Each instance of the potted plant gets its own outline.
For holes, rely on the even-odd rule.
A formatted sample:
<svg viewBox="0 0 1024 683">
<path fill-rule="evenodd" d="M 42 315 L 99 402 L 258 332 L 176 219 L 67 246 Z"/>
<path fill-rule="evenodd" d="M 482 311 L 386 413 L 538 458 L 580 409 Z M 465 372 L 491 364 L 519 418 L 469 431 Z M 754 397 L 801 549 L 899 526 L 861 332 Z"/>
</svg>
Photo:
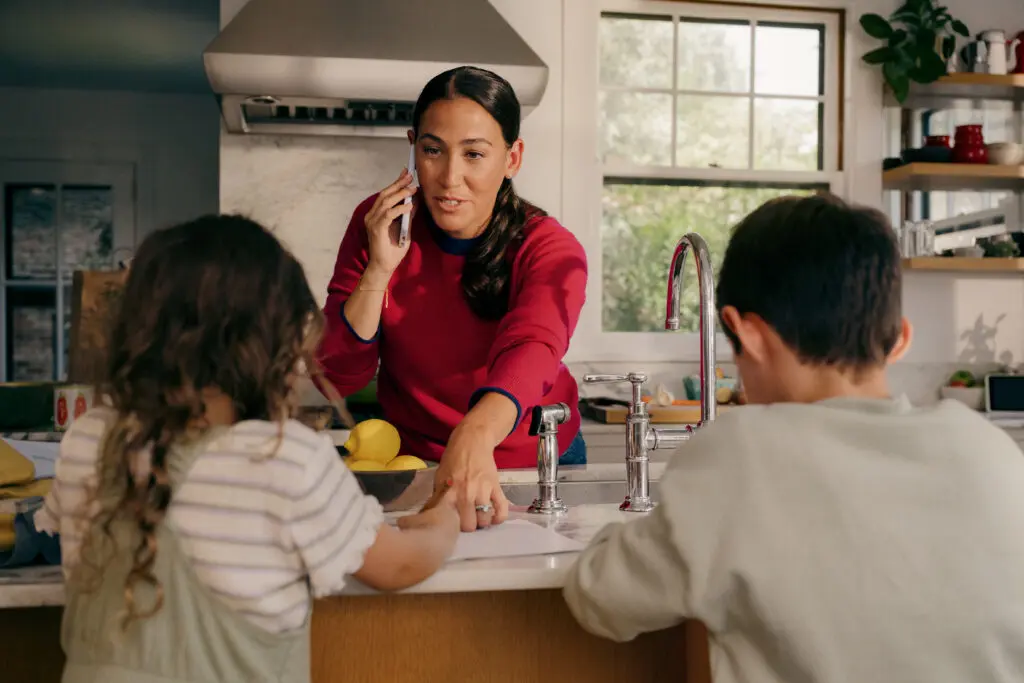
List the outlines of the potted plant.
<svg viewBox="0 0 1024 683">
<path fill-rule="evenodd" d="M 865 54 L 862 58 L 865 63 L 882 66 L 883 75 L 898 102 L 904 102 L 909 92 L 911 81 L 924 84 L 933 82 L 946 75 L 948 60 L 954 55 L 956 47 L 956 34 L 967 38 L 971 35 L 966 25 L 950 15 L 947 7 L 936 5 L 935 0 L 907 0 L 887 18 L 869 12 L 860 18 L 860 25 L 869 36 L 885 41 L 884 45 Z"/>
</svg>

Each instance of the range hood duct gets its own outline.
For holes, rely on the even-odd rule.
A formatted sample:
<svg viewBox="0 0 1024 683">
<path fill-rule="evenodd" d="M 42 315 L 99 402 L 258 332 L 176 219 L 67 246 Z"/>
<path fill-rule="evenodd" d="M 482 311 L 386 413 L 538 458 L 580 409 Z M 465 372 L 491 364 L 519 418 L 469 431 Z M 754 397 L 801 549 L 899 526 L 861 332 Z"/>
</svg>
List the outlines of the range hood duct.
<svg viewBox="0 0 1024 683">
<path fill-rule="evenodd" d="M 408 129 L 415 100 L 429 79 L 450 68 L 469 64 L 494 71 L 512 83 L 526 115 L 540 103 L 548 81 L 548 67 L 487 0 L 250 0 L 205 49 L 203 56 L 207 77 L 219 100 L 227 130 L 232 133 L 338 135 L 402 137 Z"/>
</svg>

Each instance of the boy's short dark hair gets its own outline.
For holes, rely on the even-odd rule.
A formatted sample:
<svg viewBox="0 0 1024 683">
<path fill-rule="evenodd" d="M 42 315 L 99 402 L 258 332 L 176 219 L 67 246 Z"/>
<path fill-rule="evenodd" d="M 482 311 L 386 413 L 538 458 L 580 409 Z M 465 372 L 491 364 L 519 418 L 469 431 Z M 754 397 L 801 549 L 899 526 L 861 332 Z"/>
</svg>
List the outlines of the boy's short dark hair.
<svg viewBox="0 0 1024 683">
<path fill-rule="evenodd" d="M 740 222 L 730 239 L 720 272 L 716 298 L 719 315 L 725 306 L 734 306 L 740 313 L 755 313 L 768 323 L 805 363 L 854 368 L 883 364 L 899 339 L 902 329 L 900 252 L 889 220 L 878 210 L 852 206 L 834 196 L 823 194 L 809 197 L 787 196 L 767 202 Z M 737 337 L 721 323 L 737 354 L 742 353 Z"/>
</svg>

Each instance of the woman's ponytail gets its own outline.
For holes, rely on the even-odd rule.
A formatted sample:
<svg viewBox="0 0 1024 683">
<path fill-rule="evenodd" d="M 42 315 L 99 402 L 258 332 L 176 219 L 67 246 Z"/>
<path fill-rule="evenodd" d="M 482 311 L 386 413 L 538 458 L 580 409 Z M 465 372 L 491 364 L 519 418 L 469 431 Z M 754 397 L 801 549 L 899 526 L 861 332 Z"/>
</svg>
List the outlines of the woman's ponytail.
<svg viewBox="0 0 1024 683">
<path fill-rule="evenodd" d="M 517 245 L 528 219 L 545 213 L 526 202 L 516 194 L 511 179 L 505 178 L 496 197 L 490 224 L 484 231 L 480 240 L 466 257 L 462 274 L 462 290 L 470 309 L 478 316 L 487 320 L 498 320 L 508 312 L 511 283 L 512 260 L 509 254 L 509 248 Z"/>
</svg>

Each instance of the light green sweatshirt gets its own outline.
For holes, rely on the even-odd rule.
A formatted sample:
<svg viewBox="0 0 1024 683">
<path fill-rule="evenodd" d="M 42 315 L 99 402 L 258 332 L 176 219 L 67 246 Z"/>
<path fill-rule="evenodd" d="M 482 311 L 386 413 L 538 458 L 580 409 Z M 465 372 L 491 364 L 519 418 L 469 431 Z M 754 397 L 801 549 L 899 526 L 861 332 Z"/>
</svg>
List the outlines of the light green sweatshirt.
<svg viewBox="0 0 1024 683">
<path fill-rule="evenodd" d="M 743 407 L 723 414 L 676 451 L 659 485 L 660 504 L 650 515 L 604 529 L 582 554 L 563 591 L 571 611 L 587 630 L 620 642 L 694 618 L 705 622 L 711 634 L 711 657 L 715 683 L 996 683 L 1024 681 L 1024 455 L 1004 432 L 956 401 L 915 409 L 904 400 L 834 399 L 818 403 Z"/>
</svg>

